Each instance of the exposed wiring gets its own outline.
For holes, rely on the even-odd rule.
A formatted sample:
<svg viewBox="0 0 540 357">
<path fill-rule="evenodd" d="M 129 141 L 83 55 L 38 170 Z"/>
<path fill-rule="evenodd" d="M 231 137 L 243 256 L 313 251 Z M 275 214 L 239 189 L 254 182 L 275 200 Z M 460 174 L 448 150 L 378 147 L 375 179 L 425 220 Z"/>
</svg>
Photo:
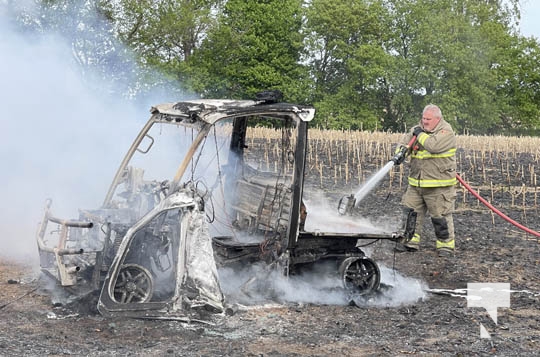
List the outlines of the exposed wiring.
<svg viewBox="0 0 540 357">
<path fill-rule="evenodd" d="M 368 243 L 360 245 L 361 244 L 357 244 L 357 247 L 361 248 L 369 246 L 376 243 L 380 241 L 380 239 L 374 239 L 374 240 Z"/>
<path fill-rule="evenodd" d="M 463 186 L 481 202 L 487 207 L 502 218 L 520 229 L 537 237 L 540 237 L 540 233 L 530 229 L 517 222 L 506 215 L 496 208 L 486 200 L 482 197 L 468 184 L 456 173 L 456 177 L 462 186 Z"/>
</svg>

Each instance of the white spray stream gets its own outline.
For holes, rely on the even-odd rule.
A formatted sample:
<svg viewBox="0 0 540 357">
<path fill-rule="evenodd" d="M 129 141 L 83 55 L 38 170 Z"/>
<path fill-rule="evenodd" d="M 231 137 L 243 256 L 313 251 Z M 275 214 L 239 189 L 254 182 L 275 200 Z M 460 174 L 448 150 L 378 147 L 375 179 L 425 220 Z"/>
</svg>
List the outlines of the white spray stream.
<svg viewBox="0 0 540 357">
<path fill-rule="evenodd" d="M 371 192 L 394 166 L 394 161 L 389 161 L 386 165 L 372 176 L 357 192 L 354 197 L 356 201 L 355 205 L 358 206 L 360 201 L 366 197 L 369 192 Z"/>
<path fill-rule="evenodd" d="M 412 304 L 425 299 L 427 286 L 420 280 L 404 276 L 398 272 L 379 264 L 382 288 L 380 292 L 367 296 L 355 296 L 344 289 L 334 262 L 321 262 L 314 265 L 312 269 L 299 275 L 286 276 L 280 271 L 270 269 L 263 264 L 248 264 L 236 269 L 230 268 L 220 268 L 219 273 L 222 290 L 228 301 L 247 306 L 258 306 L 275 303 L 282 304 L 312 304 L 347 305 L 353 302 L 358 306 L 375 307 L 398 306 Z M 305 229 L 310 232 L 325 231 L 348 233 L 380 233 L 391 232 L 396 228 L 391 225 L 376 225 L 367 218 L 340 216 L 334 207 L 330 207 L 324 196 L 315 192 L 309 192 L 310 199 L 305 201 L 308 213 Z"/>
</svg>

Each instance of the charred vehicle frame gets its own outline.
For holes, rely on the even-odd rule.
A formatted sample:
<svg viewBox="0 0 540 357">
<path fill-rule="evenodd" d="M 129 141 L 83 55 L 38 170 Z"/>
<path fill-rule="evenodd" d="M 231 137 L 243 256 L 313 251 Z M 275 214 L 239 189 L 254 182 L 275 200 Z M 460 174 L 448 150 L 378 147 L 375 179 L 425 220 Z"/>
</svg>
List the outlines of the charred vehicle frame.
<svg viewBox="0 0 540 357">
<path fill-rule="evenodd" d="M 376 263 L 365 255 L 357 242 L 367 239 L 399 239 L 410 233 L 399 231 L 384 233 L 337 233 L 305 230 L 306 213 L 303 198 L 309 123 L 316 113 L 313 107 L 279 102 L 270 91 L 254 100 L 197 100 L 157 105 L 151 109 L 151 116 L 132 144 L 116 173 L 100 209 L 80 210 L 77 220 L 66 220 L 55 217 L 51 209 L 52 201 L 48 200 L 37 234 L 41 270 L 74 295 L 99 294 L 97 308 L 105 316 L 161 317 L 166 316 L 200 316 L 201 311 L 222 312 L 226 303 L 220 287 L 218 267 L 261 262 L 288 275 L 296 274 L 321 261 L 332 263 L 345 288 L 365 293 L 377 290 L 380 283 L 380 272 Z M 269 128 L 275 135 L 268 156 L 262 160 L 261 141 L 250 132 L 259 128 Z M 158 154 L 152 152 L 159 147 L 157 136 L 165 142 Z M 158 173 L 153 177 L 147 175 L 152 168 Z M 165 132 L 170 127 L 175 133 L 167 136 Z"/>
</svg>

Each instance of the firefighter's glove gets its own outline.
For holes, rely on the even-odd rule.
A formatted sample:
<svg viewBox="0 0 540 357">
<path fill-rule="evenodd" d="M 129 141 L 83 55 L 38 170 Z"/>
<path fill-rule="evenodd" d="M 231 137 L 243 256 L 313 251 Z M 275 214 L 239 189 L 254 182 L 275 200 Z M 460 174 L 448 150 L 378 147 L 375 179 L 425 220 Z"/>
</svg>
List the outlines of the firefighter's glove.
<svg viewBox="0 0 540 357">
<path fill-rule="evenodd" d="M 419 126 L 418 126 L 414 128 L 413 133 L 414 136 L 417 137 L 421 134 L 420 133 L 424 132 L 424 130 Z"/>
<path fill-rule="evenodd" d="M 400 165 L 405 159 L 407 155 L 408 147 L 406 146 L 398 146 L 396 149 L 395 154 L 391 161 L 392 161 L 396 164 L 394 165 Z"/>
</svg>

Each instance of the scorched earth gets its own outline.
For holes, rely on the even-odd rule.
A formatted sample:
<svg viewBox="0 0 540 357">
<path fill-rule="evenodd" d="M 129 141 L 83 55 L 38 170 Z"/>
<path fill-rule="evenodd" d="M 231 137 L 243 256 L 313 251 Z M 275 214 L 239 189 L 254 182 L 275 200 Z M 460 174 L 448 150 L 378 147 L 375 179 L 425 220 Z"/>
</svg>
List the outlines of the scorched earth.
<svg viewBox="0 0 540 357">
<path fill-rule="evenodd" d="M 288 281 L 286 286 L 274 286 L 273 292 L 296 291 L 290 296 L 278 296 L 261 292 L 256 302 L 240 301 L 239 307 L 208 322 L 195 322 L 105 318 L 97 313 L 91 301 L 61 304 L 46 290 L 35 261 L 20 262 L 3 255 L 0 262 L 0 356 L 42 356 L 46 355 L 113 356 L 339 356 L 432 354 L 437 355 L 509 355 L 516 356 L 537 355 L 540 347 L 540 246 L 538 238 L 522 232 L 473 201 L 466 203 L 460 192 L 455 217 L 457 248 L 455 256 L 450 258 L 438 258 L 435 251 L 435 239 L 430 225 L 425 227 L 425 236 L 419 252 L 393 253 L 394 242 L 379 241 L 364 249 L 383 269 L 381 293 L 367 300 L 346 301 L 342 296 L 332 300 L 330 293 L 313 287 L 308 279 Z M 498 307 L 496 324 L 484 308 L 468 306 L 467 283 L 509 283 L 511 288 L 509 307 Z M 391 189 L 384 183 L 362 203 L 361 210 L 368 217 L 377 211 L 374 222 L 386 220 L 396 212 L 402 192 L 394 184 Z M 500 198 L 497 203 L 509 216 L 536 231 L 540 230 L 537 207 L 512 207 L 510 202 Z M 328 189 L 322 194 L 330 202 L 336 202 L 340 195 L 349 193 Z M 225 291 L 230 298 L 234 298 L 234 291 Z M 481 336 L 481 325 L 489 335 Z M 308 297 L 300 297 L 302 291 L 308 292 Z M 469 180 L 475 183 L 475 177 L 469 174 Z"/>
</svg>

